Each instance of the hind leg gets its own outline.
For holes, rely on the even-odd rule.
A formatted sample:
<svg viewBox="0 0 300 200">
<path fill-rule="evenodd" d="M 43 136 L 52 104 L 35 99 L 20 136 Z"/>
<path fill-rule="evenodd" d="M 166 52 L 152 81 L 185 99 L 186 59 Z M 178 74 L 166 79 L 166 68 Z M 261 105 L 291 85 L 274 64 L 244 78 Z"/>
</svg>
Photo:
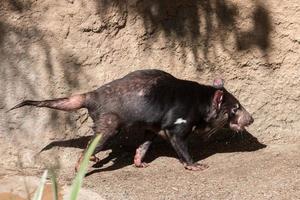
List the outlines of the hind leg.
<svg viewBox="0 0 300 200">
<path fill-rule="evenodd" d="M 146 163 L 142 162 L 143 159 L 151 144 L 152 144 L 152 140 L 149 140 L 147 141 L 142 144 L 136 149 L 136 153 L 134 157 L 134 163 L 135 167 L 142 168 L 146 167 L 149 165 Z"/>
<path fill-rule="evenodd" d="M 157 137 L 153 133 L 148 131 L 146 134 L 146 141 L 137 148 L 136 151 L 134 158 L 134 163 L 135 167 L 142 168 L 147 167 L 148 165 L 147 163 L 143 162 L 143 158 L 144 158 L 149 148 L 153 142 L 153 140 Z"/>
<path fill-rule="evenodd" d="M 95 155 L 102 150 L 108 139 L 113 136 L 117 133 L 120 125 L 120 121 L 119 117 L 115 114 L 111 113 L 105 113 L 107 114 L 103 114 L 98 118 L 100 119 L 95 122 L 95 126 L 94 130 L 95 134 L 94 136 L 89 142 L 86 149 L 82 152 L 79 158 L 75 167 L 75 171 L 77 171 L 83 159 L 83 157 L 91 142 L 96 136 L 100 134 L 101 138 L 94 151 L 92 157 L 91 155 L 90 161 L 94 161 L 95 162 L 99 161 L 99 160 Z"/>
</svg>

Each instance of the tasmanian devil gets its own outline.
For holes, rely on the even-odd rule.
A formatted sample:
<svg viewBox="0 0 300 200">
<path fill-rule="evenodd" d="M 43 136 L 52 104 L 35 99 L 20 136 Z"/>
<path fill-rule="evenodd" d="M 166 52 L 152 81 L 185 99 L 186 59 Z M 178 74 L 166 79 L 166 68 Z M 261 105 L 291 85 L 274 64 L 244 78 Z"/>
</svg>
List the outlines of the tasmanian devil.
<svg viewBox="0 0 300 200">
<path fill-rule="evenodd" d="M 137 127 L 142 131 L 150 132 L 154 135 L 160 135 L 168 140 L 178 155 L 180 160 L 184 165 L 186 169 L 193 170 L 200 170 L 208 167 L 202 164 L 194 163 L 188 151 L 187 143 L 187 139 L 190 133 L 196 129 L 202 131 L 214 131 L 225 126 L 227 126 L 238 132 L 243 131 L 245 127 L 253 123 L 253 119 L 250 114 L 246 111 L 236 98 L 224 88 L 222 79 L 216 79 L 212 86 L 204 85 L 191 81 L 179 79 L 164 71 L 151 69 L 152 70 L 140 70 L 130 73 L 122 78 L 113 81 L 104 85 L 93 91 L 65 98 L 60 98 L 51 100 L 37 101 L 27 100 L 22 102 L 11 109 L 15 109 L 27 105 L 39 107 L 45 107 L 67 111 L 71 111 L 82 108 L 86 108 L 94 123 L 94 135 L 101 134 L 101 140 L 98 144 L 90 160 L 95 161 L 99 161 L 95 155 L 102 150 L 108 139 L 115 135 L 121 130 L 129 130 L 133 127 Z M 150 137 L 136 149 L 136 153 L 134 159 L 135 166 L 140 167 L 148 166 L 142 161 L 154 137 Z M 77 169 L 82 159 L 82 153 L 75 168 Z"/>
</svg>

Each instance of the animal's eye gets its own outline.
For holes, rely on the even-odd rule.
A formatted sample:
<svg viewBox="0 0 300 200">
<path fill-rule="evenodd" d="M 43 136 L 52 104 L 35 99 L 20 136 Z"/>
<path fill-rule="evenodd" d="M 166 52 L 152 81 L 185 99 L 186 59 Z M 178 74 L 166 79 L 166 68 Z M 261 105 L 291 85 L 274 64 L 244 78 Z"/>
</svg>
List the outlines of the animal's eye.
<svg viewBox="0 0 300 200">
<path fill-rule="evenodd" d="M 239 107 L 239 104 L 235 104 L 233 108 L 231 110 L 232 114 L 234 114 L 238 111 Z"/>
</svg>

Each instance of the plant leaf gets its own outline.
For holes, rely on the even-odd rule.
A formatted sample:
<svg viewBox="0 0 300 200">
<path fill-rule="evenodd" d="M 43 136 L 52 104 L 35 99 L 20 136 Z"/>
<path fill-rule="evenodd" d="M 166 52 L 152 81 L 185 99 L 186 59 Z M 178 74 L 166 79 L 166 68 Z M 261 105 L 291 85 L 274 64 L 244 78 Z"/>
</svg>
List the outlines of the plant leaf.
<svg viewBox="0 0 300 200">
<path fill-rule="evenodd" d="M 50 176 L 52 184 L 53 199 L 56 200 L 58 200 L 58 187 L 57 183 L 56 176 L 53 170 L 51 168 L 50 172 Z"/>
<path fill-rule="evenodd" d="M 48 173 L 48 170 L 45 170 L 43 174 L 41 179 L 40 184 L 35 193 L 32 200 L 41 200 L 42 198 L 44 188 Z"/>
<path fill-rule="evenodd" d="M 95 149 L 97 145 L 101 138 L 101 134 L 100 134 L 98 135 L 97 135 L 90 145 L 85 154 L 82 162 L 81 163 L 79 170 L 73 182 L 71 189 L 71 195 L 70 200 L 76 200 L 78 196 L 80 188 L 81 188 L 83 180 L 84 177 L 88 166 L 89 160 Z"/>
</svg>

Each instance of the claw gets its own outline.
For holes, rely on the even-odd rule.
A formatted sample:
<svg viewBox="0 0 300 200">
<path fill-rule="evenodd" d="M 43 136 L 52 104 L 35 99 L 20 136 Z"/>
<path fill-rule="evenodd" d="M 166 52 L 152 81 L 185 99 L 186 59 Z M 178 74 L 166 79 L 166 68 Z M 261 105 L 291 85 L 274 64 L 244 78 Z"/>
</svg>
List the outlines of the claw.
<svg viewBox="0 0 300 200">
<path fill-rule="evenodd" d="M 149 164 L 144 162 L 142 162 L 138 164 L 138 163 L 133 164 L 136 166 L 134 167 L 141 168 L 145 168 L 149 166 Z"/>
<path fill-rule="evenodd" d="M 94 155 L 92 155 L 89 160 L 96 163 L 100 161 L 100 159 Z"/>
<path fill-rule="evenodd" d="M 208 168 L 209 166 L 205 164 L 195 163 L 193 164 L 186 164 L 184 165 L 185 169 L 193 171 L 201 171 Z"/>
</svg>

